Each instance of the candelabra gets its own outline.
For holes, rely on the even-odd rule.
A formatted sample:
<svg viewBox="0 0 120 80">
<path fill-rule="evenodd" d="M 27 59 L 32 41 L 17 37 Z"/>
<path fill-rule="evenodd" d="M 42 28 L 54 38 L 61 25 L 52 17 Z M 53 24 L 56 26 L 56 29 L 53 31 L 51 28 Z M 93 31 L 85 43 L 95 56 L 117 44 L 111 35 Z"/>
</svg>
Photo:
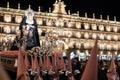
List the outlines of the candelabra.
<svg viewBox="0 0 120 80">
<path fill-rule="evenodd" d="M 59 39 L 59 35 L 57 31 L 50 30 L 49 32 L 46 32 L 45 41 L 43 42 L 43 46 L 40 47 L 43 47 L 45 50 L 46 51 L 49 53 L 51 53 L 55 48 L 59 49 L 60 42 L 59 41 L 60 37 Z"/>
</svg>

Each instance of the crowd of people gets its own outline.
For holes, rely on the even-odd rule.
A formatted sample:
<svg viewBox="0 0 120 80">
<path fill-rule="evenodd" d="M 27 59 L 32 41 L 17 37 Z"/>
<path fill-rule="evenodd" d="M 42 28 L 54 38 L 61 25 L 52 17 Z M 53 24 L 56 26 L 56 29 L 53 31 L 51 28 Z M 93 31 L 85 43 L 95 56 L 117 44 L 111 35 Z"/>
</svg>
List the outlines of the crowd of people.
<svg viewBox="0 0 120 80">
<path fill-rule="evenodd" d="M 82 76 L 82 74 L 85 68 L 87 61 L 78 61 L 78 58 L 77 57 L 72 59 L 72 63 L 71 66 L 72 66 L 72 72 L 74 77 L 74 80 L 80 80 L 81 76 Z M 106 75 L 108 71 L 108 69 L 110 65 L 110 61 L 107 61 L 107 60 L 100 60 L 100 61 L 98 61 L 98 80 L 108 80 L 107 75 Z M 5 71 L 1 69 L 5 69 L 1 66 L 0 67 L 2 67 L 2 68 L 0 68 L 1 70 L 0 70 L 0 76 L 1 78 L 4 77 L 4 79 L 1 80 L 10 80 L 10 79 L 8 79 L 8 75 L 9 75 L 10 78 L 11 78 L 11 80 L 16 80 L 16 72 L 12 72 L 7 70 L 8 73 L 8 75 L 5 73 Z M 51 80 L 52 76 L 51 76 L 47 72 L 46 75 L 43 74 L 41 74 L 42 75 L 43 80 Z M 116 62 L 116 70 L 119 76 L 120 76 L 120 61 L 115 61 Z M 65 79 L 68 80 L 68 76 L 67 77 L 65 73 L 59 75 L 60 78 L 59 78 L 59 80 L 65 80 Z M 30 76 L 31 77 L 31 80 L 33 80 L 33 78 L 34 76 L 32 75 Z M 64 62 L 66 60 L 66 57 L 64 57 Z M 7 77 L 4 77 L 5 75 L 7 75 Z M 90 68 L 92 67 L 90 66 Z M 29 72 L 30 75 L 30 72 Z M 41 70 L 42 71 L 42 70 Z M 65 72 L 65 71 L 64 71 Z M 6 78 L 6 79 L 5 79 Z"/>
</svg>

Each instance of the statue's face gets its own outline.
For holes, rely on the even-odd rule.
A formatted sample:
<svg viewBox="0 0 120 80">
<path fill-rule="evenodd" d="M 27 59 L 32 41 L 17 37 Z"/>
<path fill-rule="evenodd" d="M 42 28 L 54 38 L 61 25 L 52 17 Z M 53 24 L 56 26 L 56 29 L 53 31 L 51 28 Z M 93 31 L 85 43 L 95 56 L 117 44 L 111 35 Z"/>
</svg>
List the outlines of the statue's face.
<svg viewBox="0 0 120 80">
<path fill-rule="evenodd" d="M 34 11 L 31 9 L 27 9 L 25 12 L 25 17 L 26 15 L 27 19 L 33 19 L 34 15 Z"/>
<path fill-rule="evenodd" d="M 32 17 L 33 17 L 31 12 L 29 12 L 28 15 L 28 19 L 30 19 L 31 21 Z"/>
<path fill-rule="evenodd" d="M 28 16 L 32 16 L 32 13 L 30 12 L 29 11 Z"/>
</svg>

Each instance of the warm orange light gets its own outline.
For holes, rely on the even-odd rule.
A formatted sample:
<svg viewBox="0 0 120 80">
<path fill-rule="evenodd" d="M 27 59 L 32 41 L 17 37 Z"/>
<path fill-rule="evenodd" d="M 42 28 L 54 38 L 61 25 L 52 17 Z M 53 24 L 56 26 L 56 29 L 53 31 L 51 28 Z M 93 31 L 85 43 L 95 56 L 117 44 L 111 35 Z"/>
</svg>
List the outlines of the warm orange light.
<svg viewBox="0 0 120 80">
<path fill-rule="evenodd" d="M 11 31 L 11 30 L 10 26 L 6 25 L 4 28 L 4 32 L 6 33 L 10 33 Z"/>
<path fill-rule="evenodd" d="M 87 40 L 89 37 L 89 33 L 87 31 L 85 34 L 84 32 L 84 36 Z"/>
<path fill-rule="evenodd" d="M 43 24 L 43 20 L 41 18 L 37 18 L 36 20 L 38 25 L 42 25 Z"/>
<path fill-rule="evenodd" d="M 22 20 L 22 16 L 16 16 L 15 18 L 15 22 L 18 23 L 20 23 Z"/>
<path fill-rule="evenodd" d="M 111 26 L 106 26 L 106 31 L 110 32 L 111 30 Z"/>
<path fill-rule="evenodd" d="M 76 32 L 76 37 L 79 38 L 81 37 L 81 33 L 80 32 Z"/>
<path fill-rule="evenodd" d="M 118 27 L 117 26 L 113 26 L 113 31 L 116 32 L 118 31 Z"/>
<path fill-rule="evenodd" d="M 88 23 L 84 23 L 84 29 L 89 29 L 90 27 Z"/>
<path fill-rule="evenodd" d="M 99 29 L 100 31 L 104 31 L 104 26 L 103 25 L 99 25 Z"/>
<path fill-rule="evenodd" d="M 5 14 L 4 17 L 4 21 L 7 22 L 11 22 L 12 17 L 11 16 L 10 14 Z"/>
<path fill-rule="evenodd" d="M 76 25 L 75 23 L 76 28 L 79 28 L 77 29 L 81 28 L 81 23 L 80 22 L 76 22 Z"/>
<path fill-rule="evenodd" d="M 92 31 L 93 30 L 97 30 L 97 25 L 95 24 L 91 24 Z"/>
<path fill-rule="evenodd" d="M 49 26 L 53 25 L 52 24 L 52 21 L 51 20 L 47 20 L 46 24 Z M 41 23 L 43 22 L 39 23 L 39 25 L 43 24 Z M 41 19 L 41 21 L 42 21 L 42 20 Z"/>
</svg>

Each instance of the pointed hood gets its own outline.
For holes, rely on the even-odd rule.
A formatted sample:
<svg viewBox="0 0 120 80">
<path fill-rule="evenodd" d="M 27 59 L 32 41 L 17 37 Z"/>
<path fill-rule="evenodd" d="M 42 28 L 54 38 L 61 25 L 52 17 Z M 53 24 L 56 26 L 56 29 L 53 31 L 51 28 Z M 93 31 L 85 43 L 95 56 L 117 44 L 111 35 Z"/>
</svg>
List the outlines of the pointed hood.
<svg viewBox="0 0 120 80">
<path fill-rule="evenodd" d="M 67 69 L 68 71 L 72 71 L 72 69 L 71 60 L 69 56 L 68 58 L 68 62 Z"/>
<path fill-rule="evenodd" d="M 46 55 L 44 55 L 43 58 L 43 67 L 44 65 L 43 70 L 46 70 Z"/>
<path fill-rule="evenodd" d="M 93 47 L 91 50 L 91 56 L 89 58 L 84 71 L 82 76 L 81 80 L 97 80 L 97 78 L 98 70 L 97 72 L 98 66 L 98 62 L 97 58 L 98 46 L 97 47 L 98 40 L 98 36 Z"/>
<path fill-rule="evenodd" d="M 32 59 L 32 70 L 35 71 L 37 70 L 38 65 L 37 56 L 35 52 L 34 55 Z"/>
<path fill-rule="evenodd" d="M 53 71 L 56 72 L 57 72 L 57 59 L 56 54 L 52 53 L 52 63 Z"/>
<path fill-rule="evenodd" d="M 1 62 L 0 65 L 0 80 L 11 80 L 9 75 L 8 74 L 5 70 L 3 65 L 2 64 Z"/>
<path fill-rule="evenodd" d="M 67 71 L 71 72 L 69 73 L 68 74 L 69 80 L 71 80 L 73 77 L 72 69 L 72 65 L 71 61 L 70 56 L 68 56 L 68 60 Z"/>
<path fill-rule="evenodd" d="M 31 65 L 32 63 L 31 69 L 34 70 L 35 70 L 34 67 L 35 69 L 34 64 L 34 55 L 32 55 L 31 58 Z"/>
<path fill-rule="evenodd" d="M 33 70 L 34 72 L 35 70 L 36 74 L 34 78 L 34 80 L 42 80 L 40 76 L 40 69 L 38 64 L 37 55 L 38 54 L 34 53 L 34 57 L 33 61 L 34 65 Z"/>
<path fill-rule="evenodd" d="M 43 62 L 41 54 L 39 57 L 39 65 L 41 71 L 43 67 Z"/>
<path fill-rule="evenodd" d="M 24 64 L 23 54 L 21 50 L 21 47 L 19 46 L 18 60 L 17 74 L 17 79 L 15 80 L 30 80 L 28 73 L 26 69 L 25 62 Z"/>
<path fill-rule="evenodd" d="M 115 55 L 113 54 L 111 62 L 109 69 L 107 73 L 108 80 L 119 80 L 119 77 L 117 72 L 116 71 L 116 66 L 114 61 L 115 59 Z"/>
<path fill-rule="evenodd" d="M 46 67 L 48 71 L 52 69 L 52 67 L 49 56 L 47 53 L 46 58 Z"/>
<path fill-rule="evenodd" d="M 28 59 L 27 53 L 25 53 L 25 63 L 27 70 L 30 69 L 30 63 Z"/>
<path fill-rule="evenodd" d="M 52 67 L 48 54 L 47 53 L 44 57 L 44 60 L 43 67 L 44 65 L 43 70 L 48 70 L 49 71 Z"/>
<path fill-rule="evenodd" d="M 60 67 L 59 65 L 60 69 L 61 69 L 65 71 L 66 71 L 66 66 L 63 58 L 61 54 L 59 54 L 59 57 L 60 61 L 59 59 Z"/>
<path fill-rule="evenodd" d="M 110 73 L 111 71 L 116 72 L 116 66 L 114 61 L 115 59 L 115 55 L 113 53 L 112 57 L 111 62 L 109 69 Z"/>
</svg>

